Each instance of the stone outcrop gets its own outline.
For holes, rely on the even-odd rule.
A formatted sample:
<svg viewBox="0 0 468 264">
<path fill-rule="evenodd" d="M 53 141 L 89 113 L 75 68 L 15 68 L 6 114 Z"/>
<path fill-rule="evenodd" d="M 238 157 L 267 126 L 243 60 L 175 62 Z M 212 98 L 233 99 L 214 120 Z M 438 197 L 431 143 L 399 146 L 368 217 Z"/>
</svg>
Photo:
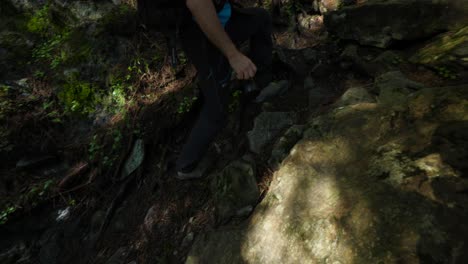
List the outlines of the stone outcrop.
<svg viewBox="0 0 468 264">
<path fill-rule="evenodd" d="M 249 142 L 250 150 L 255 153 L 261 153 L 261 151 L 285 129 L 295 123 L 296 117 L 295 113 L 279 112 L 262 112 L 256 119 L 254 123 L 254 127 L 248 134 L 248 138 Z"/>
<path fill-rule="evenodd" d="M 231 163 L 221 171 L 221 172 L 214 176 L 211 184 L 215 199 L 217 217 L 219 222 L 223 223 L 229 220 L 233 217 L 241 217 L 250 214 L 257 202 L 260 195 L 256 180 L 256 170 L 253 161 L 249 161 L 244 159 L 240 159 Z"/>
<path fill-rule="evenodd" d="M 390 73 L 377 80 L 376 84 L 381 92 L 376 103 L 364 90 L 356 88 L 345 94 L 345 98 L 326 114 L 311 119 L 304 134 L 275 173 L 268 193 L 265 198 L 256 208 L 251 218 L 240 226 L 225 227 L 199 235 L 186 263 L 463 263 L 467 256 L 468 249 L 465 242 L 468 231 L 466 224 L 468 198 L 465 193 L 468 188 L 466 159 L 468 146 L 466 131 L 468 122 L 468 86 L 433 88 L 424 88 L 408 80 L 400 73 Z M 405 97 L 384 92 L 391 84 L 405 90 Z M 381 102 L 387 102 L 398 101 L 395 107 Z"/>
<path fill-rule="evenodd" d="M 436 69 L 444 78 L 456 78 L 455 74 L 468 70 L 468 26 L 460 28 L 439 36 L 432 40 L 417 52 L 409 59 L 414 63 L 422 64 Z"/>
<path fill-rule="evenodd" d="M 356 4 L 357 0 L 314 0 L 313 2 L 313 6 L 316 11 L 318 11 L 323 14 L 340 9 L 342 7 L 350 5 Z"/>
<path fill-rule="evenodd" d="M 336 11 L 327 13 L 324 20 L 326 26 L 328 30 L 336 34 L 342 39 L 355 40 L 364 45 L 368 45 L 383 48 L 390 46 L 394 41 L 410 41 L 432 36 L 448 28 L 448 1 L 395 0 L 381 1 L 368 1 L 363 4 L 345 7 Z"/>
</svg>

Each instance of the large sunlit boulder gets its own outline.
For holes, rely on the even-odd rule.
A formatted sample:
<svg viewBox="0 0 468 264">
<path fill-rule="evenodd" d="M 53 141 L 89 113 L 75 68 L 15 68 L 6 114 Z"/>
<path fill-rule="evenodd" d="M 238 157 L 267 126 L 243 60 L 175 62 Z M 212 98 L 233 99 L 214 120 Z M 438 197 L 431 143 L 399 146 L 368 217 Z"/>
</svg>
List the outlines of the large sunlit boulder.
<svg viewBox="0 0 468 264">
<path fill-rule="evenodd" d="M 186 263 L 353 263 L 463 263 L 468 257 L 466 239 L 468 234 L 467 215 L 468 196 L 466 195 L 468 170 L 466 165 L 468 138 L 466 132 L 468 121 L 468 85 L 455 87 L 425 88 L 396 99 L 401 107 L 397 109 L 371 101 L 362 101 L 341 105 L 320 117 L 315 118 L 308 124 L 302 140 L 298 142 L 276 172 L 266 197 L 256 208 L 251 218 L 240 226 L 225 227 L 202 234 L 197 238 Z"/>
</svg>

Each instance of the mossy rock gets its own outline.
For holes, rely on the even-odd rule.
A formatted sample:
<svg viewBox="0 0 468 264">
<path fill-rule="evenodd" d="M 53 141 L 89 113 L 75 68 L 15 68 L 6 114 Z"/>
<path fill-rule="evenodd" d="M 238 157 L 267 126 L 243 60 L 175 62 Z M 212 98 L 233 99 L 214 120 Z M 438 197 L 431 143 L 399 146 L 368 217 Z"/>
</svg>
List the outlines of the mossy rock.
<svg viewBox="0 0 468 264">
<path fill-rule="evenodd" d="M 216 175 L 212 182 L 212 191 L 215 197 L 218 221 L 225 222 L 234 216 L 242 216 L 244 211 L 248 213 L 252 210 L 256 203 L 260 194 L 259 193 L 255 176 L 255 166 L 250 162 L 243 160 L 239 160 L 231 163 L 220 173 Z"/>
<path fill-rule="evenodd" d="M 454 69 L 468 69 L 468 26 L 449 32 L 438 37 L 433 40 L 421 49 L 416 52 L 410 59 L 411 62 L 436 67 L 446 67 Z"/>
<path fill-rule="evenodd" d="M 398 41 L 411 41 L 432 36 L 437 33 L 441 32 L 448 29 L 448 7 L 446 2 L 440 1 L 398 0 L 388 0 L 386 1 L 368 1 L 360 5 L 348 6 L 332 12 L 327 13 L 324 18 L 324 23 L 328 30 L 343 39 L 356 41 L 363 45 L 368 45 L 382 48 L 386 48 Z"/>
</svg>

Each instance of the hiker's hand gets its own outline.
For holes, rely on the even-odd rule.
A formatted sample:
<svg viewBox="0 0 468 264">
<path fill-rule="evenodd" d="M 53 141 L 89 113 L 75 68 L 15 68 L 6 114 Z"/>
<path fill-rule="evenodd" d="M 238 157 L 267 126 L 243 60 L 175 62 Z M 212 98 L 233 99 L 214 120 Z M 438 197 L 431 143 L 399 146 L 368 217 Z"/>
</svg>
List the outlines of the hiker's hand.
<svg viewBox="0 0 468 264">
<path fill-rule="evenodd" d="M 228 58 L 231 66 L 236 74 L 238 79 L 243 80 L 245 80 L 250 79 L 254 77 L 257 71 L 257 69 L 254 63 L 246 56 L 240 52 L 237 52 L 235 55 Z"/>
</svg>

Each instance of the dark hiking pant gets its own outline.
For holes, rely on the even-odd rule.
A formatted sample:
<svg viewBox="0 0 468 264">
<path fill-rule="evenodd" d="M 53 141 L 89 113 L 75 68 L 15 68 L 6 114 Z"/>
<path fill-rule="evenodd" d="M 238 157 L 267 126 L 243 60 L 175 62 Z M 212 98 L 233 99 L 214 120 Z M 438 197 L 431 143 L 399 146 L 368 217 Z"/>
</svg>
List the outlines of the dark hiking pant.
<svg viewBox="0 0 468 264">
<path fill-rule="evenodd" d="M 203 105 L 199 116 L 181 152 L 176 164 L 177 170 L 182 171 L 189 171 L 194 168 L 206 152 L 210 144 L 226 123 L 228 114 L 228 106 L 231 92 L 227 84 L 230 80 L 232 71 L 228 61 L 219 50 L 207 38 L 196 23 L 191 19 L 181 28 L 181 41 L 185 54 L 197 69 L 199 82 L 203 99 Z M 238 9 L 234 8 L 230 19 L 225 28 L 232 41 L 236 44 L 240 44 L 246 41 L 250 41 L 250 52 L 249 57 L 257 67 L 259 72 L 263 69 L 270 67 L 272 59 L 272 46 L 271 33 L 272 27 L 270 15 L 266 10 L 259 8 Z"/>
</svg>

